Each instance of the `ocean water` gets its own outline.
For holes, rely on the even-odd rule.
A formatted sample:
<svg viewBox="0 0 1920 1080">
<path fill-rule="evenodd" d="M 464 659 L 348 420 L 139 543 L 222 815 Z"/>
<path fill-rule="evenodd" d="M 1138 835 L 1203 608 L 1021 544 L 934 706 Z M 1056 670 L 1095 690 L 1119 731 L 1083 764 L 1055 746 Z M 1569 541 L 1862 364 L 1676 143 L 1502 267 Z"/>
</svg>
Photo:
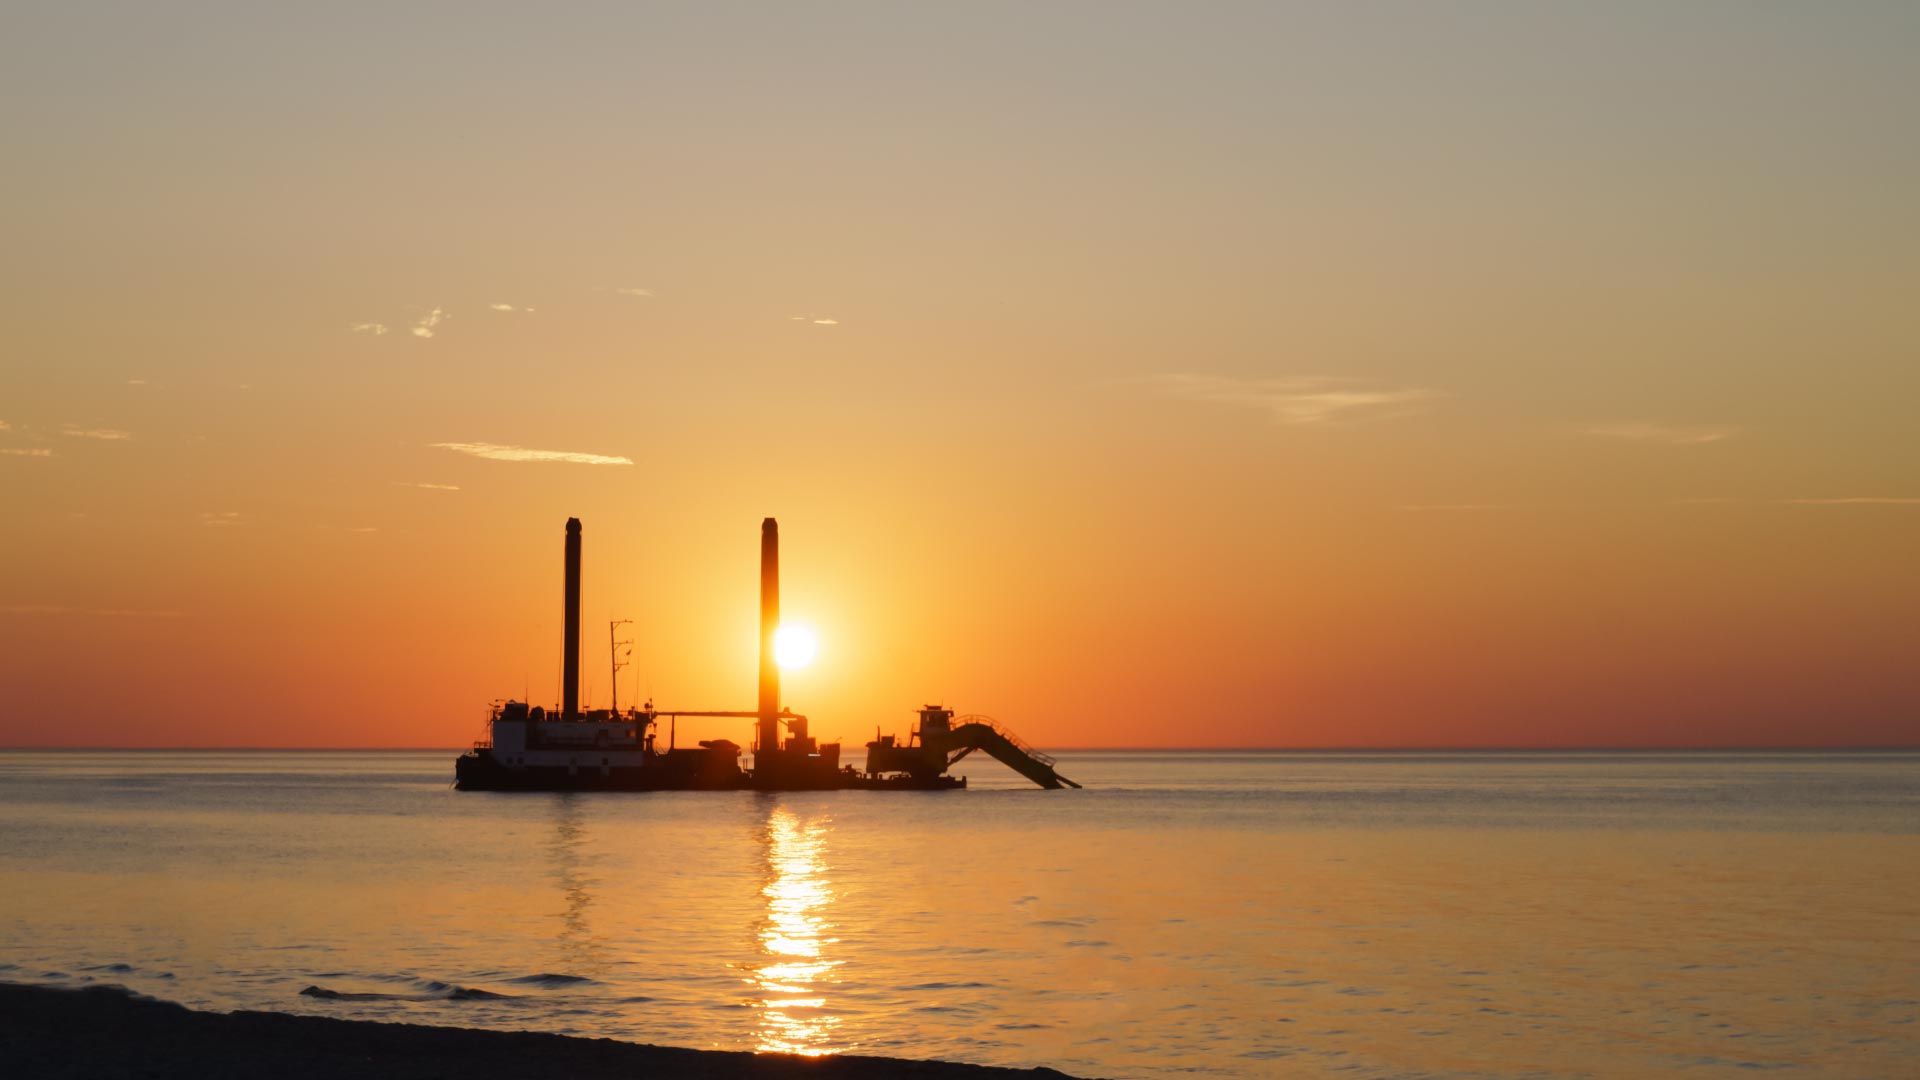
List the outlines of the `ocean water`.
<svg viewBox="0 0 1920 1080">
<path fill-rule="evenodd" d="M 13 752 L 0 754 L 0 980 L 60 985 L 109 983 L 191 1006 L 572 1033 L 682 1046 L 888 1055 L 1057 1068 L 1082 1076 L 1637 1077 L 1653 1074 L 1891 1078 L 1920 1076 L 1920 754 L 1533 754 L 1061 753 L 1061 769 L 1087 790 L 1040 792 L 992 762 L 966 762 L 976 787 L 947 793 L 509 795 L 451 791 L 451 752 Z"/>
</svg>

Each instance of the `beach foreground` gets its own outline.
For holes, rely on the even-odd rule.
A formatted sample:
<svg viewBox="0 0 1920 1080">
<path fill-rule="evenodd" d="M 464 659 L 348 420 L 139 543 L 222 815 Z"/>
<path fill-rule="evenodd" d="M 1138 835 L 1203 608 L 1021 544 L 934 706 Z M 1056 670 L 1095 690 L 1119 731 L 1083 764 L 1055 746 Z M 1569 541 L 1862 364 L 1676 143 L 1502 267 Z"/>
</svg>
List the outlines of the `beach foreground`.
<svg viewBox="0 0 1920 1080">
<path fill-rule="evenodd" d="M 247 1011 L 213 1014 L 140 997 L 114 986 L 67 989 L 0 984 L 0 1068 L 14 1076 L 215 1080 L 272 1075 L 279 1080 L 347 1076 L 377 1080 L 524 1078 L 528 1076 L 698 1078 L 719 1077 L 804 1078 L 823 1080 L 889 1077 L 928 1078 L 1053 1078 L 1067 1075 L 1048 1068 L 1018 1069 L 858 1056 L 809 1057 L 675 1048 L 528 1032 L 508 1032 L 342 1020 Z"/>
</svg>

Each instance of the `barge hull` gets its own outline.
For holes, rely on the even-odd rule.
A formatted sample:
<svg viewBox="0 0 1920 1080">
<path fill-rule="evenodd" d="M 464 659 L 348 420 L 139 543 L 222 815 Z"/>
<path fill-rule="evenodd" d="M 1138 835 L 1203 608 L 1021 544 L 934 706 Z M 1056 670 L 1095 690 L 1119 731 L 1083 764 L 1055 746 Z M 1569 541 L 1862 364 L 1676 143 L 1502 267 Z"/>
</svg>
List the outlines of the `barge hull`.
<svg viewBox="0 0 1920 1080">
<path fill-rule="evenodd" d="M 945 776 L 924 779 L 905 776 L 869 776 L 841 771 L 810 777 L 783 776 L 777 784 L 759 784 L 751 774 L 718 775 L 678 772 L 652 762 L 646 765 L 552 765 L 502 766 L 488 757 L 469 754 L 456 760 L 455 789 L 468 791 L 537 792 L 649 791 L 820 790 L 916 790 L 933 791 L 965 789 L 966 778 Z"/>
</svg>

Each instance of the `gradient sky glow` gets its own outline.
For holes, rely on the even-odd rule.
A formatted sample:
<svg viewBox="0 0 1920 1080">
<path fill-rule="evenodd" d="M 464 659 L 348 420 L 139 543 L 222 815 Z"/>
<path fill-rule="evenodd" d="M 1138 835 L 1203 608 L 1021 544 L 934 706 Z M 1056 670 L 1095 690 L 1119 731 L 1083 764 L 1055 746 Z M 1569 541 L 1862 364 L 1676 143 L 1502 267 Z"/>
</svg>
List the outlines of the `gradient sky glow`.
<svg viewBox="0 0 1920 1080">
<path fill-rule="evenodd" d="M 1920 5 L 1782 4 L 313 5 L 53 3 L 0 10 L 0 330 L 0 745 L 439 746 L 478 736 L 489 698 L 558 698 L 561 524 L 585 521 L 585 697 L 606 703 L 605 621 L 630 617 L 638 689 L 673 708 L 752 706 L 759 519 L 781 520 L 785 612 L 818 632 L 818 660 L 787 678 L 787 699 L 827 737 L 906 729 L 923 699 L 997 716 L 1040 746 L 1912 745 L 1920 742 L 1920 72 Z"/>
</svg>

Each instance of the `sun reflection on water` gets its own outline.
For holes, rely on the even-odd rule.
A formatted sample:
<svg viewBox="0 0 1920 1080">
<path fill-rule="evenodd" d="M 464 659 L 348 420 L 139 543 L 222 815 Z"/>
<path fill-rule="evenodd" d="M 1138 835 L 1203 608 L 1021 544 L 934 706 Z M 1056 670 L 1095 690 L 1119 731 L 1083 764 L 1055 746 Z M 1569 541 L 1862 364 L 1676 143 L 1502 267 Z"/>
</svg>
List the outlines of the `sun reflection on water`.
<svg viewBox="0 0 1920 1080">
<path fill-rule="evenodd" d="M 576 796 L 562 793 L 553 799 L 555 818 L 555 839 L 548 851 L 553 880 L 562 894 L 564 907 L 556 916 L 559 922 L 557 942 L 561 962 L 568 973 L 587 976 L 603 975 L 608 965 L 606 940 L 594 931 L 589 916 L 599 882 L 589 869 L 593 861 L 586 849 L 587 834 L 585 817 Z"/>
<path fill-rule="evenodd" d="M 783 806 L 770 813 L 765 830 L 769 877 L 761 892 L 766 901 L 766 914 L 756 930 L 760 959 L 748 968 L 760 1025 L 755 1034 L 760 1051 L 819 1056 L 840 1052 L 832 1040 L 841 1019 L 829 1012 L 824 991 L 840 961 L 827 959 L 824 948 L 837 942 L 826 933 L 833 927 L 821 917 L 834 898 L 823 857 L 830 822 L 824 813 L 808 822 Z"/>
</svg>

